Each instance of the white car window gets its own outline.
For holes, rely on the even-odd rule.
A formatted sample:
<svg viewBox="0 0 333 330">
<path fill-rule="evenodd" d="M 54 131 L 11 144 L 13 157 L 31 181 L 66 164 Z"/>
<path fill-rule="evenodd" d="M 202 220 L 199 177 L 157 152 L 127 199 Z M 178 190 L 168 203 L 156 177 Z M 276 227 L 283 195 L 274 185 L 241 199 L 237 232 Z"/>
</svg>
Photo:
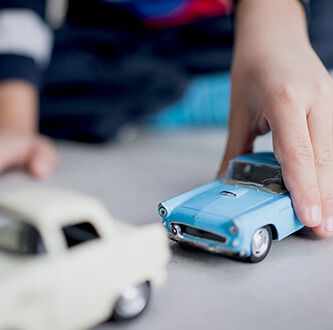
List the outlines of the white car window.
<svg viewBox="0 0 333 330">
<path fill-rule="evenodd" d="M 94 226 L 89 222 L 82 222 L 76 224 L 63 227 L 63 231 L 66 241 L 68 247 L 71 248 L 86 242 L 93 240 L 100 239 L 100 235 L 97 232 Z"/>
<path fill-rule="evenodd" d="M 39 232 L 36 227 L 29 223 L 23 220 L 19 220 L 8 214 L 4 213 L 0 213 L 0 251 L 2 252 L 25 256 L 26 255 L 35 255 L 44 254 L 46 251 Z"/>
</svg>

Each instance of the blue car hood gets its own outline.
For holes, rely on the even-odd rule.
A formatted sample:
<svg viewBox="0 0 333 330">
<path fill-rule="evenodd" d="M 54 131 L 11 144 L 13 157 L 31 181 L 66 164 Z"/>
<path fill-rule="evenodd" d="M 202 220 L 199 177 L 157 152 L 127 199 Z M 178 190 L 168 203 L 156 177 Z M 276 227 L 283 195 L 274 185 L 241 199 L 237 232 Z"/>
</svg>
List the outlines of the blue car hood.
<svg viewBox="0 0 333 330">
<path fill-rule="evenodd" d="M 181 205 L 180 207 L 195 211 L 195 213 L 207 213 L 215 215 L 225 219 L 233 219 L 240 215 L 264 204 L 273 199 L 275 195 L 255 189 L 235 185 L 221 184 L 220 186 L 209 190 L 190 199 Z"/>
</svg>

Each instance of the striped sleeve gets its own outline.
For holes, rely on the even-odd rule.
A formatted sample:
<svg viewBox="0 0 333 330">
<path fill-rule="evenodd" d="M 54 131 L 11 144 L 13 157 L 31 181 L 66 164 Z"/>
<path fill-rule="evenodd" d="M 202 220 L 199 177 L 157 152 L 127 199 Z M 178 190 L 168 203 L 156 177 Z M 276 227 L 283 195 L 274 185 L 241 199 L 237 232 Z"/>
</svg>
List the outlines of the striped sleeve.
<svg viewBox="0 0 333 330">
<path fill-rule="evenodd" d="M 0 5 L 0 80 L 18 79 L 26 80 L 38 86 L 42 73 L 49 61 L 52 47 L 52 33 L 45 21 L 46 0 L 1 0 Z"/>
</svg>

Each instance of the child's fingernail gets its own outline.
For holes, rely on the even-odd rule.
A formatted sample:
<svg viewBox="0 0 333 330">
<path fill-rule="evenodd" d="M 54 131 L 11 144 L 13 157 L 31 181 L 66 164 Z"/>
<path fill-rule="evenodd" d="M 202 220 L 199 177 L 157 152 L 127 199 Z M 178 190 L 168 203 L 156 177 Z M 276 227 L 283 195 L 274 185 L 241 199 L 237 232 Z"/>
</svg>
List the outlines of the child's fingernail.
<svg viewBox="0 0 333 330">
<path fill-rule="evenodd" d="M 325 230 L 328 232 L 333 232 L 333 216 L 326 218 L 325 221 Z"/>
<path fill-rule="evenodd" d="M 315 206 L 313 206 L 308 209 L 308 217 L 311 222 L 315 224 L 316 223 L 318 223 L 319 224 L 321 220 L 321 208 L 317 205 Z"/>
</svg>

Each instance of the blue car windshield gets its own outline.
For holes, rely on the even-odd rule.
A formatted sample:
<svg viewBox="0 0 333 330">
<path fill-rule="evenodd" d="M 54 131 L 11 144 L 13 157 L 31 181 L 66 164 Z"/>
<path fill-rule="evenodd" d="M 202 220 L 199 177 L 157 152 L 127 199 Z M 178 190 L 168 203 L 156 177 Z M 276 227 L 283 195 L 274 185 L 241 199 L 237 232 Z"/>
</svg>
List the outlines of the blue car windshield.
<svg viewBox="0 0 333 330">
<path fill-rule="evenodd" d="M 273 166 L 264 164 L 247 162 L 239 161 L 233 161 L 230 165 L 228 171 L 226 175 L 226 182 L 234 184 L 239 184 L 258 189 L 268 192 L 278 194 L 284 194 L 288 192 L 283 181 L 281 170 L 279 166 Z"/>
</svg>

